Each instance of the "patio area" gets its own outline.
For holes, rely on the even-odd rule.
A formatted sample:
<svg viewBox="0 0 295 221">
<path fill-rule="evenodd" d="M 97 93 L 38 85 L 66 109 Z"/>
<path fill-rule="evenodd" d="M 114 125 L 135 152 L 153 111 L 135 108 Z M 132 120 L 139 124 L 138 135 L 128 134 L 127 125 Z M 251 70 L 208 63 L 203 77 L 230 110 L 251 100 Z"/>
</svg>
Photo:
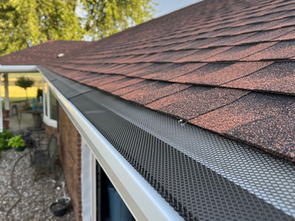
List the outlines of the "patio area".
<svg viewBox="0 0 295 221">
<path fill-rule="evenodd" d="M 73 209 L 71 207 L 63 217 L 54 217 L 49 208 L 52 203 L 54 203 L 57 198 L 64 195 L 61 189 L 64 179 L 63 172 L 59 160 L 55 165 L 58 181 L 55 183 L 53 174 L 43 174 L 36 176 L 35 168 L 31 167 L 30 163 L 29 150 L 27 149 L 22 152 L 16 152 L 12 149 L 5 151 L 1 151 L 0 162 L 0 220 L 28 220 L 32 221 L 37 220 L 75 220 Z M 39 149 L 46 149 L 47 143 L 47 139 L 45 131 L 39 131 L 37 132 L 33 132 L 32 137 L 35 139 Z M 33 115 L 25 114 L 22 119 L 20 128 L 23 130 L 33 125 L 32 116 Z M 19 126 L 16 115 L 9 118 L 10 122 L 10 130 L 19 133 Z M 66 194 L 68 195 L 67 188 L 65 187 Z"/>
<path fill-rule="evenodd" d="M 10 120 L 9 121 L 9 130 L 12 131 L 16 132 L 20 130 L 25 130 L 29 127 L 33 127 L 33 119 L 32 114 L 26 113 L 22 113 L 21 118 L 19 120 L 17 115 L 10 115 L 10 117 L 6 119 Z"/>
</svg>

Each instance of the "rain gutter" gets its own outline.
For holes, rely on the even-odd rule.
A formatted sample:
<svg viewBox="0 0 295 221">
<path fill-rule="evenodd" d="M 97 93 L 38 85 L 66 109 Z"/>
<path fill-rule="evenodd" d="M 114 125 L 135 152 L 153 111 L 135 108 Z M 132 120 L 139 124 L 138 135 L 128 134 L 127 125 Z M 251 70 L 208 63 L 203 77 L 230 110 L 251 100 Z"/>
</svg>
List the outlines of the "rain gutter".
<svg viewBox="0 0 295 221">
<path fill-rule="evenodd" d="M 125 203 L 130 210 L 136 220 L 173 220 L 177 221 L 183 219 L 152 187 L 129 163 L 102 135 L 74 105 L 66 98 L 59 91 L 46 77 L 39 68 L 37 68 L 44 78 L 55 95 L 61 105 L 81 135 L 82 135 L 94 155 L 116 188 Z"/>
</svg>

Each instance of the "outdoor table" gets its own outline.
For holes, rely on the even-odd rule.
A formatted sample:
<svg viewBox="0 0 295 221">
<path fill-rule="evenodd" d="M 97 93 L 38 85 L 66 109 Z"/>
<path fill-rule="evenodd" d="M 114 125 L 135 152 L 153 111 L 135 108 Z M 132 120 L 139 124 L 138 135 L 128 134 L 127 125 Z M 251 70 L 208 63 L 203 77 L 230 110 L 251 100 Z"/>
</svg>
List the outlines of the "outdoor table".
<svg viewBox="0 0 295 221">
<path fill-rule="evenodd" d="M 43 110 L 27 110 L 23 112 L 27 113 L 31 113 L 33 117 L 34 123 L 34 129 L 41 129 L 42 127 L 42 119 L 41 115 L 43 112 Z"/>
</svg>

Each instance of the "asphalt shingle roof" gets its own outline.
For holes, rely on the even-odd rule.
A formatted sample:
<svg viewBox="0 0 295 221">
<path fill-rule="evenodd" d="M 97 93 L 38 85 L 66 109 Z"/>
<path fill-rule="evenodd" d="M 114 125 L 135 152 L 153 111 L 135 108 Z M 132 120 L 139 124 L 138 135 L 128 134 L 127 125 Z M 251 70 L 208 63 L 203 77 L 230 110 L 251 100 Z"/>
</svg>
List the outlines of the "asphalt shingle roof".
<svg viewBox="0 0 295 221">
<path fill-rule="evenodd" d="M 124 31 L 99 41 L 90 43 L 53 41 L 1 57 L 0 64 L 40 64 L 58 74 L 136 103 L 159 112 L 183 119 L 193 124 L 249 144 L 295 162 L 295 127 L 294 123 L 295 113 L 295 73 L 294 69 L 295 55 L 295 0 L 229 0 L 225 1 L 215 0 L 206 0 Z M 57 53 L 64 53 L 66 57 L 56 58 Z"/>
<path fill-rule="evenodd" d="M 64 54 L 65 57 L 69 57 L 69 55 L 73 56 L 78 54 L 82 48 L 85 50 L 92 44 L 88 42 L 78 41 L 58 41 L 50 40 L 50 41 L 31 47 L 15 52 L 0 57 L 0 65 L 32 65 L 41 64 L 52 61 L 52 60 L 56 59 L 59 54 Z"/>
</svg>

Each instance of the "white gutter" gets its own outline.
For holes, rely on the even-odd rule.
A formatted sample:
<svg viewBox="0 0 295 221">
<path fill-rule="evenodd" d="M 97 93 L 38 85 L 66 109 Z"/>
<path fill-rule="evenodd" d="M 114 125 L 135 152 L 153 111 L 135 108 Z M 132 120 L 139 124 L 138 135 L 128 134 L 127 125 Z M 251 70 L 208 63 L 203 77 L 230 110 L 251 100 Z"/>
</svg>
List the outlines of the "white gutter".
<svg viewBox="0 0 295 221">
<path fill-rule="evenodd" d="M 0 65 L 0 73 L 26 73 L 31 72 L 29 73 L 35 72 L 39 72 L 36 65 Z"/>
<path fill-rule="evenodd" d="M 44 78 L 56 96 L 59 102 L 79 132 L 83 137 L 87 143 L 96 158 L 112 182 L 125 203 L 133 215 L 136 220 L 153 220 L 157 221 L 172 220 L 179 221 L 183 219 L 153 188 L 129 163 L 102 135 L 74 105 L 62 95 L 48 79 L 42 74 Z M 38 69 L 41 74 L 42 72 Z"/>
</svg>

